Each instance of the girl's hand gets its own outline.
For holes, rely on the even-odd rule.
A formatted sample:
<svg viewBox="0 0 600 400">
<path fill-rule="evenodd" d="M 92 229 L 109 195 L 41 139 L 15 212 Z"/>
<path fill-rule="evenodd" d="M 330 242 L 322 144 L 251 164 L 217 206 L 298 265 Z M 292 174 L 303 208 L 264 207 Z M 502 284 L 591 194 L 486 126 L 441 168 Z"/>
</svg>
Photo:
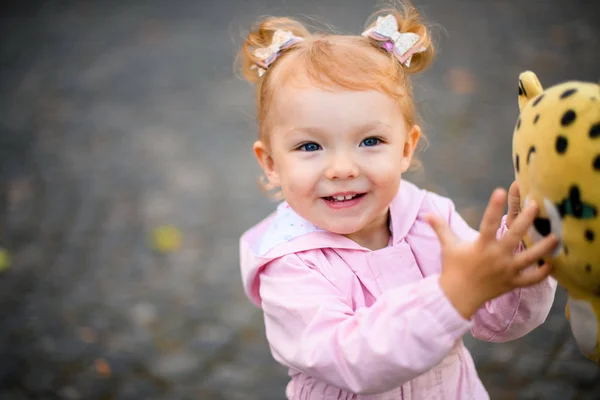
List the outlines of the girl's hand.
<svg viewBox="0 0 600 400">
<path fill-rule="evenodd" d="M 554 235 L 550 235 L 526 250 L 515 254 L 513 252 L 531 225 L 538 211 L 537 205 L 532 201 L 511 221 L 511 228 L 500 241 L 496 239 L 496 232 L 500 224 L 506 199 L 506 190 L 496 189 L 493 193 L 484 214 L 480 227 L 480 235 L 475 242 L 463 242 L 453 233 L 445 220 L 435 215 L 430 215 L 426 218 L 440 239 L 442 250 L 442 273 L 440 279 L 440 285 L 456 309 L 465 319 L 469 319 L 486 302 L 516 288 L 528 286 L 538 283 L 547 277 L 551 269 L 547 263 L 537 268 L 527 268 L 552 251 L 558 242 Z"/>
<path fill-rule="evenodd" d="M 508 197 L 507 202 L 508 207 L 506 224 L 507 228 L 511 227 L 513 222 L 521 211 L 520 198 L 520 192 L 518 184 L 515 180 L 509 187 L 508 193 Z"/>
</svg>

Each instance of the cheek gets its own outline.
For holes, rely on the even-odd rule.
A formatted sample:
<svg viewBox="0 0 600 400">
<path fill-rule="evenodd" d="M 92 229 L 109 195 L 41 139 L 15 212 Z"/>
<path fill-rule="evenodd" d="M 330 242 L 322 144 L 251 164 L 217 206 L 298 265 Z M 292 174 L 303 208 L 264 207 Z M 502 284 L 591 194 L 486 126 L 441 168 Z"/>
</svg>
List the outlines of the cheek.
<svg viewBox="0 0 600 400">
<path fill-rule="evenodd" d="M 318 181 L 318 177 L 314 168 L 310 168 L 305 165 L 298 165 L 298 163 L 290 163 L 283 168 L 282 167 L 281 173 L 282 185 L 288 195 L 304 195 L 311 192 Z"/>
<path fill-rule="evenodd" d="M 386 187 L 400 181 L 401 173 L 401 158 L 399 157 L 396 159 L 387 159 L 376 162 L 372 162 L 365 166 L 365 171 L 370 181 L 375 185 L 379 187 Z"/>
</svg>

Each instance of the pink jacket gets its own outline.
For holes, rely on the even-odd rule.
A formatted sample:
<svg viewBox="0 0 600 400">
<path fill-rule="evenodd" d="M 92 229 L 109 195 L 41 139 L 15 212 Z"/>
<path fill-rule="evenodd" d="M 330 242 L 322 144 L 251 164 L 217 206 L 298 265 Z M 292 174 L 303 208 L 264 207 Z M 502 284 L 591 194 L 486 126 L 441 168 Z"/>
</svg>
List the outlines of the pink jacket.
<svg viewBox="0 0 600 400">
<path fill-rule="evenodd" d="M 556 283 L 551 277 L 530 288 L 515 290 L 487 303 L 471 320 L 464 320 L 453 307 L 438 284 L 441 271 L 440 246 L 435 234 L 423 217 L 428 212 L 435 212 L 445 217 L 457 235 L 466 240 L 474 240 L 478 234 L 460 216 L 449 199 L 418 188 L 404 180 L 398 194 L 391 205 L 391 246 L 374 251 L 364 248 L 347 238 L 321 230 L 299 216 L 284 201 L 276 212 L 246 232 L 241 239 L 240 253 L 243 283 L 248 297 L 264 311 L 267 338 L 274 358 L 289 369 L 291 380 L 287 388 L 287 399 L 430 399 L 489 399 L 488 395 L 477 375 L 472 358 L 462 341 L 462 336 L 470 330 L 475 338 L 492 342 L 509 341 L 523 336 L 544 322 L 554 299 Z M 505 218 L 497 236 L 502 237 L 506 229 Z"/>
</svg>

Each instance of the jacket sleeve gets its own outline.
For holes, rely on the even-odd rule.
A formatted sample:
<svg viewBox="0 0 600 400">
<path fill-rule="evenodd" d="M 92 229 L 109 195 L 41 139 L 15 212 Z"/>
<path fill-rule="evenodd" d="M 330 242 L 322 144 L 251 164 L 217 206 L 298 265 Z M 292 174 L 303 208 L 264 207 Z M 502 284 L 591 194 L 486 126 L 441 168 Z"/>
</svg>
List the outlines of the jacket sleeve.
<svg viewBox="0 0 600 400">
<path fill-rule="evenodd" d="M 423 280 L 386 291 L 369 307 L 360 308 L 354 311 L 352 300 L 339 291 L 317 268 L 295 254 L 291 254 L 270 262 L 260 275 L 260 293 L 265 320 L 266 332 L 273 356 L 280 363 L 337 387 L 359 394 L 383 392 L 397 387 L 425 372 L 439 363 L 470 328 L 471 323 L 460 316 L 443 293 L 439 285 L 439 276 L 430 276 Z"/>
<path fill-rule="evenodd" d="M 557 283 L 552 277 L 548 277 L 538 284 L 513 290 L 487 302 L 483 307 L 478 310 L 472 319 L 473 323 L 471 334 L 478 339 L 491 342 L 504 342 L 520 338 L 544 323 L 551 309 L 554 299 Z M 479 233 L 469 226 L 451 205 L 449 222 L 453 230 L 457 235 L 465 240 L 474 240 Z M 497 239 L 501 239 L 508 230 L 506 224 L 506 216 L 504 216 L 497 232 Z M 523 251 L 520 245 L 514 252 Z"/>
</svg>

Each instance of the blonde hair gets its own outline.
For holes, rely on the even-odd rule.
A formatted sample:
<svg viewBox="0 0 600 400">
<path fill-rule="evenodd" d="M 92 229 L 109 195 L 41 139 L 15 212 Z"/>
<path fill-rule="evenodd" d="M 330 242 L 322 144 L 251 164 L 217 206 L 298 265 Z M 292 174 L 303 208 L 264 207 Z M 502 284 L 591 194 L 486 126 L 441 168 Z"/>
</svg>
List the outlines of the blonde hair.
<svg viewBox="0 0 600 400">
<path fill-rule="evenodd" d="M 392 14 L 398 22 L 398 31 L 403 33 L 411 32 L 420 36 L 419 44 L 426 50 L 413 55 L 409 67 L 402 65 L 395 56 L 384 49 L 375 40 L 359 35 L 341 35 L 330 33 L 319 33 L 311 34 L 303 24 L 293 19 L 285 17 L 270 17 L 263 20 L 248 34 L 243 44 L 238 58 L 242 74 L 247 81 L 256 85 L 256 113 L 260 139 L 268 146 L 269 116 L 270 105 L 278 88 L 298 77 L 306 77 L 311 83 L 333 90 L 351 90 L 355 91 L 376 90 L 387 94 L 399 103 L 405 120 L 409 126 L 415 125 L 419 119 L 414 104 L 412 86 L 409 75 L 423 71 L 432 63 L 435 51 L 429 29 L 422 20 L 418 12 L 407 0 L 398 7 L 382 9 L 372 14 L 366 28 L 373 26 L 378 16 Z M 259 76 L 254 66 L 260 61 L 253 53 L 255 49 L 270 46 L 276 30 L 289 31 L 303 40 L 282 51 L 278 58 L 263 76 Z M 420 162 L 416 158 L 413 163 L 420 167 Z"/>
</svg>

